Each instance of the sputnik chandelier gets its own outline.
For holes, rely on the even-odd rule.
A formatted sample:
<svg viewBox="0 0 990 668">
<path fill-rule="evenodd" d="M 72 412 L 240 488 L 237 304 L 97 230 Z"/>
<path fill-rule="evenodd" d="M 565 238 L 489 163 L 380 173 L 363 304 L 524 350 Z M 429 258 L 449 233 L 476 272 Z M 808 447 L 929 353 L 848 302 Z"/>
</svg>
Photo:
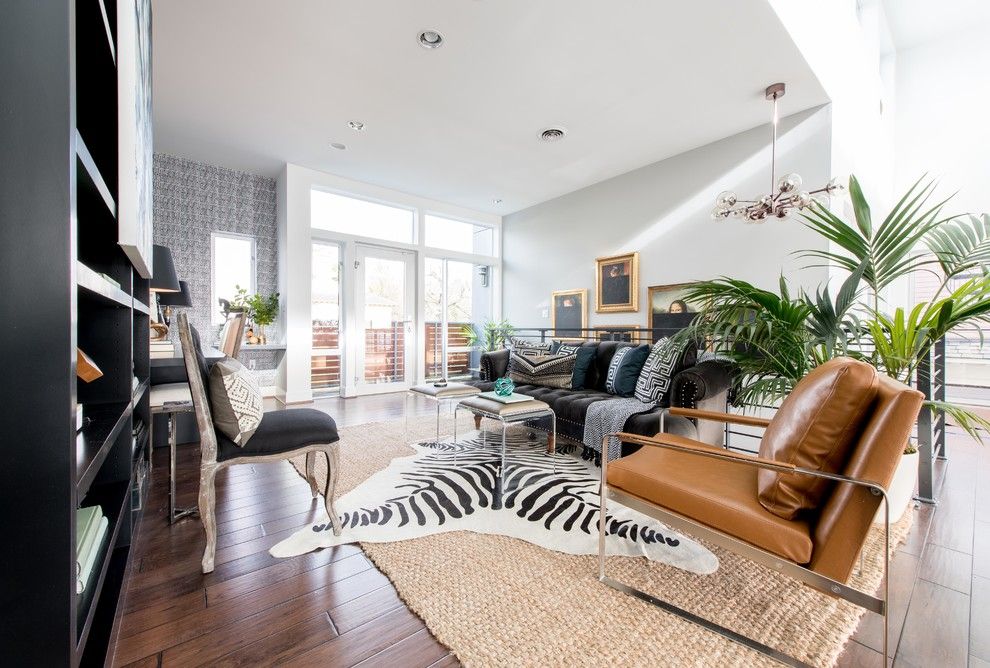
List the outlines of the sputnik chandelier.
<svg viewBox="0 0 990 668">
<path fill-rule="evenodd" d="M 796 173 L 787 174 L 777 181 L 775 170 L 776 147 L 778 120 L 778 101 L 785 93 L 785 83 L 775 83 L 766 88 L 765 95 L 772 103 L 771 180 L 771 194 L 765 195 L 755 200 L 740 200 L 732 191 L 723 191 L 716 197 L 716 205 L 712 212 L 712 218 L 718 220 L 733 216 L 751 222 L 761 222 L 770 217 L 785 218 L 795 210 L 800 210 L 810 205 L 814 200 L 814 195 L 821 193 L 830 194 L 843 188 L 834 178 L 823 188 L 809 191 L 801 190 L 802 178 Z"/>
</svg>

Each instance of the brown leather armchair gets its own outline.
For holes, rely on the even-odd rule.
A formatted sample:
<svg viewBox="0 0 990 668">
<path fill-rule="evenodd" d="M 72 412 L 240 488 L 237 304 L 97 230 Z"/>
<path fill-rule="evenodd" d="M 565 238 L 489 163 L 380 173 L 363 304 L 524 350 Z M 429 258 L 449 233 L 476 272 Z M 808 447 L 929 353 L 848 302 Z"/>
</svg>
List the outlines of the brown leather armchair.
<svg viewBox="0 0 990 668">
<path fill-rule="evenodd" d="M 920 410 L 924 395 L 881 374 L 865 363 L 842 357 L 822 365 L 797 384 L 771 420 L 683 408 L 668 409 L 672 415 L 766 428 L 757 456 L 733 452 L 662 432 L 654 437 L 620 433 L 622 440 L 647 446 L 626 457 L 602 464 L 599 554 L 599 579 L 608 586 L 637 597 L 791 665 L 805 665 L 777 650 L 608 577 L 605 571 L 606 502 L 617 502 L 764 565 L 830 595 L 840 597 L 884 617 L 884 657 L 887 653 L 887 571 L 889 556 L 889 511 L 886 507 L 886 492 Z M 882 499 L 885 507 L 884 578 L 882 598 L 847 585 Z"/>
</svg>

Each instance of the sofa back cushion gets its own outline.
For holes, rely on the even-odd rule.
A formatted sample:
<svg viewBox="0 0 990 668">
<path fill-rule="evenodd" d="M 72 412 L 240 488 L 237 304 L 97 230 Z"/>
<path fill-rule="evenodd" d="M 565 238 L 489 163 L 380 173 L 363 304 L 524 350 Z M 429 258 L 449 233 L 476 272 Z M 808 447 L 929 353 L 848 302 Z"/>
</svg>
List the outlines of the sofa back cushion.
<svg viewBox="0 0 990 668">
<path fill-rule="evenodd" d="M 538 385 L 552 388 L 571 389 L 573 372 L 577 356 L 576 352 L 569 354 L 525 354 L 514 351 L 510 355 L 509 377 L 516 384 Z"/>
<path fill-rule="evenodd" d="M 851 450 L 877 395 L 879 381 L 877 371 L 869 364 L 848 358 L 836 358 L 818 367 L 802 379 L 783 402 L 766 430 L 759 449 L 760 456 L 806 468 L 834 473 L 843 471 Z M 816 509 L 831 486 L 830 481 L 797 474 L 784 474 L 761 469 L 758 474 L 759 501 L 769 511 L 785 519 L 794 519 L 804 511 Z"/>
</svg>

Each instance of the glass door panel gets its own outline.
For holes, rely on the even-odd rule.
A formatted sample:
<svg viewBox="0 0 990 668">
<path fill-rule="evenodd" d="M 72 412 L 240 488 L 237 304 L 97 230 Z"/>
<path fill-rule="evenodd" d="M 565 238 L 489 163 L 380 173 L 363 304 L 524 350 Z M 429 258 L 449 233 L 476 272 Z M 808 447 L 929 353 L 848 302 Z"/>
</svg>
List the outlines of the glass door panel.
<svg viewBox="0 0 990 668">
<path fill-rule="evenodd" d="M 411 347 L 416 336 L 413 328 L 414 284 L 414 258 L 412 254 L 358 245 L 357 252 L 356 310 L 359 327 L 363 330 L 358 348 L 358 367 L 355 382 L 359 393 L 363 387 L 365 392 L 393 391 L 408 385 L 411 378 Z"/>
<path fill-rule="evenodd" d="M 340 296 L 341 292 L 340 279 L 340 247 L 335 244 L 315 242 L 312 245 L 312 273 L 311 304 L 312 334 L 311 385 L 314 393 L 325 393 L 339 390 L 341 382 L 341 323 Z"/>
<path fill-rule="evenodd" d="M 442 378 L 453 380 L 470 378 L 478 363 L 480 354 L 471 344 L 472 332 L 480 334 L 485 323 L 491 318 L 492 306 L 489 267 L 453 260 L 426 258 L 426 342 L 426 379 L 431 380 Z"/>
</svg>

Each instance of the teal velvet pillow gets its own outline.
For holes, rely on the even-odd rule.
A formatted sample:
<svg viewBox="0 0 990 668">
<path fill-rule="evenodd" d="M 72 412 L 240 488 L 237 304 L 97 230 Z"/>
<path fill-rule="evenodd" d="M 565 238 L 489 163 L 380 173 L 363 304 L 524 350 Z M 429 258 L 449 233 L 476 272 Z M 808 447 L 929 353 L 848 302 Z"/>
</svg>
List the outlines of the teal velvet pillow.
<svg viewBox="0 0 990 668">
<path fill-rule="evenodd" d="M 576 354 L 576 360 L 572 375 L 572 389 L 584 389 L 588 370 L 589 370 L 597 354 L 597 346 L 591 345 L 583 345 L 577 347 Z"/>
<path fill-rule="evenodd" d="M 645 344 L 638 346 L 627 346 L 617 350 L 609 365 L 605 386 L 606 392 L 622 397 L 630 397 L 634 395 L 638 378 L 651 349 L 650 345 Z"/>
</svg>

